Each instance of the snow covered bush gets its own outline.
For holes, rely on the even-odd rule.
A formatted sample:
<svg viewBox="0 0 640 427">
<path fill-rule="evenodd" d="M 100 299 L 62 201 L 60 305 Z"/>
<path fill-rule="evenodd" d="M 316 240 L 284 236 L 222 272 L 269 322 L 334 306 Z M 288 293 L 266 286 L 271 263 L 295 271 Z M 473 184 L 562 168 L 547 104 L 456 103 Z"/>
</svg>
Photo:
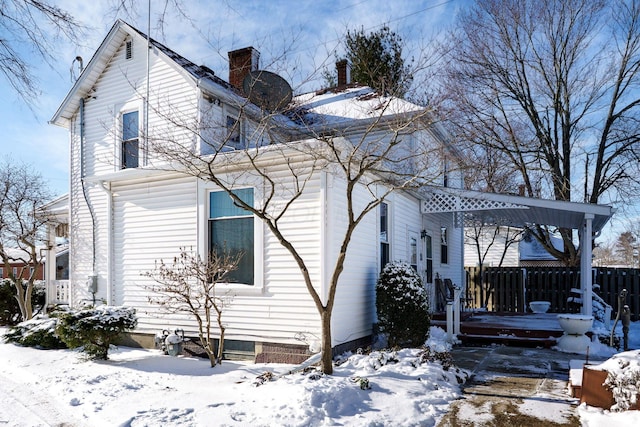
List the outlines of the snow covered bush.
<svg viewBox="0 0 640 427">
<path fill-rule="evenodd" d="M 638 399 L 640 396 L 640 350 L 636 350 L 617 354 L 606 362 L 608 374 L 604 384 L 607 387 L 611 389 L 614 399 L 616 403 L 611 407 L 611 411 L 626 411 L 638 404 Z"/>
<path fill-rule="evenodd" d="M 429 305 L 426 291 L 418 274 L 408 263 L 396 262 L 387 264 L 379 276 L 376 287 L 376 305 L 378 320 L 378 325 L 381 331 L 387 335 L 389 347 L 402 346 L 422 346 L 428 336 L 430 324 Z"/>
<path fill-rule="evenodd" d="M 58 318 L 52 317 L 39 316 L 30 320 L 22 322 L 10 329 L 4 336 L 5 341 L 25 346 L 46 349 L 55 349 L 66 348 L 65 344 L 59 337 L 56 332 L 56 327 L 58 322 Z"/>
<path fill-rule="evenodd" d="M 115 343 L 124 332 L 134 329 L 137 324 L 135 309 L 126 307 L 100 306 L 98 307 L 64 313 L 60 317 L 56 331 L 62 340 L 71 348 L 82 347 L 82 351 L 87 354 L 88 358 L 104 360 L 108 359 L 108 351 L 111 344 Z"/>
</svg>

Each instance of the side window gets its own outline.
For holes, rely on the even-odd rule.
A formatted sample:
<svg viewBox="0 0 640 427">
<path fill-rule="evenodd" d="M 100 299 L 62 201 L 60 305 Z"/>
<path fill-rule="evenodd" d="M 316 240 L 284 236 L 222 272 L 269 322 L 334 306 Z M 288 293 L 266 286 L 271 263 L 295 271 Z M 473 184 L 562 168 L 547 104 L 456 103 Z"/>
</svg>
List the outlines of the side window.
<svg viewBox="0 0 640 427">
<path fill-rule="evenodd" d="M 414 271 L 418 272 L 418 239 L 416 233 L 410 233 L 409 240 L 409 262 Z"/>
<path fill-rule="evenodd" d="M 389 222 L 389 213 L 388 204 L 383 202 L 379 207 L 379 216 L 380 238 L 379 236 L 380 244 L 380 269 L 382 270 L 386 264 L 390 262 L 390 249 Z"/>
<path fill-rule="evenodd" d="M 240 262 L 237 269 L 227 276 L 230 283 L 254 285 L 254 218 L 252 213 L 235 205 L 230 196 L 224 191 L 209 192 L 208 246 L 209 252 L 228 253 L 233 256 L 240 254 Z M 253 189 L 240 189 L 233 191 L 240 199 L 249 205 L 253 206 Z"/>
<path fill-rule="evenodd" d="M 122 124 L 121 161 L 121 169 L 132 168 L 137 168 L 139 165 L 139 116 L 138 111 L 130 111 L 132 112 L 123 113 L 121 117 Z"/>
<path fill-rule="evenodd" d="M 4 274 L 3 267 L 0 267 L 0 278 L 4 278 Z"/>
<path fill-rule="evenodd" d="M 448 264 L 448 231 L 446 227 L 441 227 L 441 264 Z"/>
<path fill-rule="evenodd" d="M 423 234 L 425 242 L 425 251 L 426 269 L 425 274 L 426 272 L 426 279 L 427 283 L 433 283 L 433 258 L 432 241 L 432 237 L 425 232 L 427 231 L 423 231 Z"/>
<path fill-rule="evenodd" d="M 12 273 L 14 278 L 18 278 L 18 269 L 17 267 L 13 267 L 12 269 Z"/>
</svg>

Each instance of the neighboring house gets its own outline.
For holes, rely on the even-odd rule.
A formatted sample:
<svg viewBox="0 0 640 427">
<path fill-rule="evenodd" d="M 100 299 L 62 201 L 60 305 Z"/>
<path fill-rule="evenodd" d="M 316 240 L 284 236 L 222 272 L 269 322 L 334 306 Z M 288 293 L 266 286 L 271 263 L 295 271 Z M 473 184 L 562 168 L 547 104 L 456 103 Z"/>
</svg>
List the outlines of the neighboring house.
<svg viewBox="0 0 640 427">
<path fill-rule="evenodd" d="M 27 280 L 33 274 L 35 274 L 35 280 L 44 280 L 44 258 L 39 264 L 35 265 L 33 263 L 27 262 L 27 254 L 22 250 L 15 248 L 5 248 L 10 260 L 9 266 L 0 263 L 0 279 L 12 277 L 17 278 L 21 278 Z"/>
<path fill-rule="evenodd" d="M 208 68 L 196 65 L 122 21 L 116 22 L 50 121 L 70 131 L 69 258 L 69 302 L 72 306 L 101 303 L 136 307 L 139 319 L 133 338 L 145 345 L 153 345 L 152 336 L 164 329 L 183 328 L 187 336 L 197 336 L 195 322 L 184 316 L 170 316 L 149 302 L 149 279 L 141 275 L 153 269 L 157 260 L 171 260 L 183 248 L 191 248 L 206 255 L 221 239 L 212 230 L 227 227 L 244 254 L 240 269 L 234 273 L 235 283 L 218 285 L 219 291 L 235 295 L 223 315 L 227 351 L 265 361 L 284 361 L 283 353 L 307 350 L 297 337 L 320 337 L 320 318 L 293 260 L 262 222 L 232 204 L 229 196 L 211 183 L 182 173 L 165 164 L 150 143 L 169 134 L 185 149 L 208 155 L 211 147 L 204 143 L 222 132 L 232 157 L 234 148 L 256 148 L 268 143 L 313 144 L 308 131 L 310 122 L 319 134 L 327 123 L 348 142 L 358 142 L 368 126 L 376 125 L 375 138 L 385 137 L 385 122 L 370 119 L 380 110 L 379 99 L 370 88 L 347 84 L 342 68 L 339 73 L 339 88 L 296 96 L 292 101 L 300 115 L 273 118 L 282 125 L 269 130 L 275 139 L 266 142 L 252 138 L 260 124 L 249 114 L 241 115 L 239 109 L 260 110 L 248 104 L 240 91 L 244 75 L 258 67 L 258 54 L 252 47 L 230 52 L 230 84 L 215 75 Z M 333 351 L 370 344 L 375 315 L 375 284 L 379 270 L 390 260 L 406 261 L 416 268 L 429 286 L 436 274 L 462 285 L 463 237 L 454 211 L 434 208 L 436 189 L 420 191 L 395 191 L 361 222 L 351 241 L 332 316 Z M 327 166 L 306 180 L 304 196 L 280 222 L 302 253 L 321 294 L 325 296 L 345 224 L 344 181 Z M 238 173 L 236 195 L 260 205 L 262 184 L 234 170 L 234 163 L 219 166 L 230 175 Z M 432 123 L 429 128 L 414 130 L 406 138 L 424 138 L 440 148 L 433 153 L 435 159 L 448 144 L 442 127 Z M 405 111 L 420 111 L 418 106 L 392 98 L 389 119 L 402 118 Z M 442 159 L 440 186 L 459 187 L 463 181 L 459 173 L 449 172 Z M 285 179 L 288 163 L 265 165 L 264 174 L 276 180 Z M 220 129 L 209 129 L 196 138 L 189 123 L 221 123 Z M 371 199 L 370 187 L 356 189 L 356 205 Z M 293 149 L 291 163 L 301 155 Z"/>
<path fill-rule="evenodd" d="M 544 248 L 540 242 L 533 237 L 525 234 L 518 244 L 519 258 L 521 267 L 564 267 L 565 265 L 560 261 L 554 257 Z M 555 236 L 550 236 L 551 242 L 556 249 L 560 251 L 564 251 L 564 244 L 562 238 Z"/>
<path fill-rule="evenodd" d="M 499 226 L 499 232 L 495 233 L 496 227 L 490 226 L 485 228 L 479 233 L 474 233 L 473 229 L 466 229 L 464 249 L 465 267 L 479 266 L 478 245 L 481 254 L 484 258 L 483 267 L 560 267 L 565 266 L 554 257 L 533 237 L 520 229 L 511 227 Z M 551 240 L 555 248 L 561 251 L 563 250 L 563 241 L 560 237 L 551 236 Z"/>
</svg>

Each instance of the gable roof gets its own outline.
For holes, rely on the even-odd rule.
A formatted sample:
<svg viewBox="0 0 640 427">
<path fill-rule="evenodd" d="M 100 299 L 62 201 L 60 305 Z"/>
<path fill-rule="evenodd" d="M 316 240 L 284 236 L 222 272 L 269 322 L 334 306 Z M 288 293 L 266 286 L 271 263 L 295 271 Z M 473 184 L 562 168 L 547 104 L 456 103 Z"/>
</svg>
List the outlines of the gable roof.
<svg viewBox="0 0 640 427">
<path fill-rule="evenodd" d="M 80 104 L 80 99 L 87 96 L 116 52 L 128 36 L 136 35 L 146 40 L 148 36 L 122 20 L 117 20 L 112 27 L 82 72 L 53 116 L 49 123 L 65 127 L 78 109 Z M 216 76 L 213 71 L 206 67 L 197 65 L 150 37 L 149 43 L 156 48 L 159 52 L 172 61 L 185 71 L 187 75 L 191 77 L 196 81 L 200 79 L 206 79 L 221 88 L 231 91 L 236 91 L 230 84 Z"/>
<path fill-rule="evenodd" d="M 417 116 L 428 115 L 429 128 L 436 138 L 446 142 L 446 133 L 442 127 L 432 119 L 425 108 L 400 98 L 379 95 L 370 87 L 351 84 L 346 86 L 315 91 L 295 96 L 287 111 L 270 117 L 284 131 L 306 134 L 321 133 L 340 133 L 348 129 L 353 131 L 374 121 L 397 119 L 411 120 Z M 81 99 L 89 94 L 104 70 L 127 37 L 135 35 L 147 41 L 147 35 L 124 21 L 117 19 L 49 122 L 59 126 L 68 127 L 70 120 L 79 108 Z M 247 106 L 246 112 L 259 118 L 262 113 L 258 107 L 250 103 L 237 88 L 219 77 L 208 67 L 197 65 L 150 37 L 148 42 L 162 54 L 195 81 L 197 86 L 206 92 L 220 96 L 224 100 Z"/>
</svg>

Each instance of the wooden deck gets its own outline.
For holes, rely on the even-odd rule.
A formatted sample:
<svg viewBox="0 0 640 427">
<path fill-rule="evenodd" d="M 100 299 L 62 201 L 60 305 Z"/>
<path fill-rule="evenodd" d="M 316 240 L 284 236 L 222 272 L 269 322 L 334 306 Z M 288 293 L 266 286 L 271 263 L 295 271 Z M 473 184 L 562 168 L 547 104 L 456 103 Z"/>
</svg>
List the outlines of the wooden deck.
<svg viewBox="0 0 640 427">
<path fill-rule="evenodd" d="M 463 312 L 458 338 L 463 344 L 474 345 L 501 344 L 528 347 L 540 347 L 549 348 L 555 345 L 557 338 L 562 335 L 563 331 L 557 320 L 557 313 L 534 314 L 530 313 L 479 313 Z M 446 319 L 443 314 L 435 313 L 431 322 L 432 326 L 437 326 L 446 330 Z"/>
</svg>

